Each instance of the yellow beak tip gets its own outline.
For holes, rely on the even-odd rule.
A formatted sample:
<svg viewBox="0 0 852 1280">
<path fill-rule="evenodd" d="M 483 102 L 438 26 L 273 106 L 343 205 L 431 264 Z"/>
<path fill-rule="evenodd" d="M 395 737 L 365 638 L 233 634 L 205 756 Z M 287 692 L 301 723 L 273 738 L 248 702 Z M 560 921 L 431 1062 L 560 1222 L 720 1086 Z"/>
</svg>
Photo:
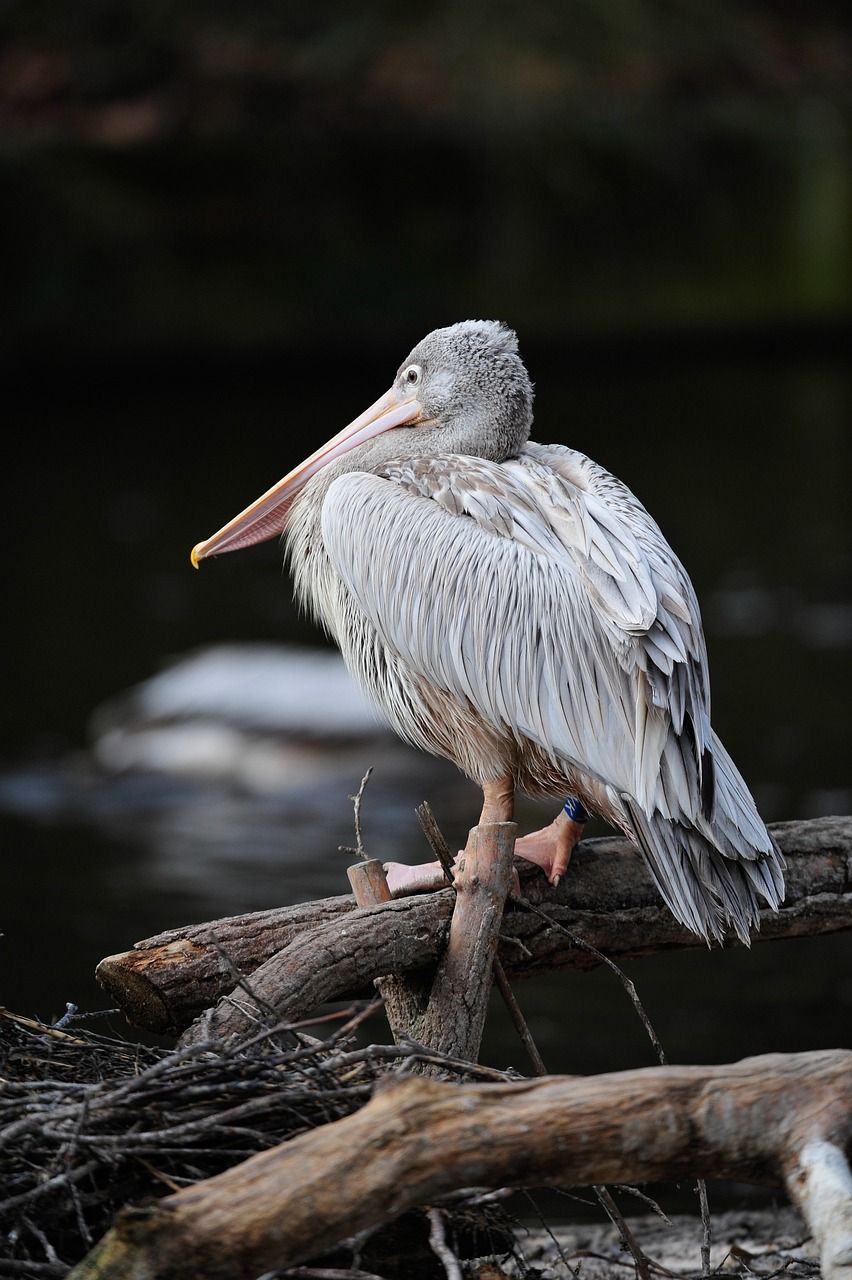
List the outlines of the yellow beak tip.
<svg viewBox="0 0 852 1280">
<path fill-rule="evenodd" d="M 203 544 L 199 543 L 191 550 L 190 558 L 193 568 L 199 569 L 201 556 L 198 551 Z"/>
</svg>

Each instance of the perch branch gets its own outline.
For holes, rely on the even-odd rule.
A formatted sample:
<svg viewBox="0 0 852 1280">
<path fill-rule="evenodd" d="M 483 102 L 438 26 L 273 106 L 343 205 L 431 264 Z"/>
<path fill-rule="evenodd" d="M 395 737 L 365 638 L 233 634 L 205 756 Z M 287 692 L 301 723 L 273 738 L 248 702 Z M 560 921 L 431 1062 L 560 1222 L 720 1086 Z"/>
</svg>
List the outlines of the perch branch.
<svg viewBox="0 0 852 1280">
<path fill-rule="evenodd" d="M 457 879 L 457 890 L 447 946 L 440 959 L 419 1036 L 423 1043 L 442 1052 L 473 1062 L 477 1061 L 492 979 L 492 965 L 496 954 L 505 901 L 511 882 L 512 858 L 517 828 L 513 822 L 481 824 L 471 830 L 465 853 L 464 866 Z"/>
<path fill-rule="evenodd" d="M 445 891 L 445 916 L 436 922 L 418 910 L 421 899 L 404 898 L 351 912 L 348 917 L 297 935 L 289 945 L 272 955 L 244 981 L 253 994 L 225 995 L 190 1026 L 181 1039 L 184 1045 L 211 1038 L 227 1038 L 273 1019 L 280 1021 L 279 1010 L 287 1008 L 286 1022 L 294 1022 L 344 990 L 359 989 L 374 979 L 393 972 L 399 974 L 418 969 L 433 961 L 446 943 L 453 903 L 452 891 Z"/>
<path fill-rule="evenodd" d="M 517 1000 L 514 995 L 499 956 L 495 955 L 492 968 L 495 984 L 498 989 L 532 1065 L 534 1073 L 542 1076 L 548 1073 Z M 453 870 L 451 853 L 428 802 L 424 802 L 415 810 L 425 836 L 442 867 L 447 884 L 453 884 Z"/>
<path fill-rule="evenodd" d="M 233 988 L 233 969 L 251 978 L 257 990 L 259 968 L 298 941 L 297 955 L 316 971 L 318 957 L 344 927 L 357 942 L 351 964 L 340 958 L 320 983 L 319 1000 L 344 998 L 363 993 L 374 978 L 392 971 L 398 975 L 437 961 L 454 903 L 451 890 L 399 900 L 364 915 L 348 895 L 171 930 L 136 944 L 133 949 L 104 959 L 97 968 L 98 979 L 132 1023 L 157 1032 L 176 1034 Z M 625 839 L 583 840 L 573 854 L 570 872 L 555 890 L 536 871 L 518 862 L 525 896 L 554 920 L 614 960 L 705 944 L 678 924 L 660 901 L 639 855 Z M 787 859 L 787 898 L 779 913 L 764 912 L 754 942 L 831 932 L 852 927 L 852 817 L 778 823 L 771 828 Z M 590 967 L 599 962 L 540 917 L 509 910 L 503 916 L 500 956 L 509 978 L 528 976 L 565 966 Z M 373 948 L 370 939 L 361 935 L 377 929 L 375 911 L 390 913 L 397 940 Z M 305 934 L 313 934 L 315 945 L 305 947 Z"/>
</svg>

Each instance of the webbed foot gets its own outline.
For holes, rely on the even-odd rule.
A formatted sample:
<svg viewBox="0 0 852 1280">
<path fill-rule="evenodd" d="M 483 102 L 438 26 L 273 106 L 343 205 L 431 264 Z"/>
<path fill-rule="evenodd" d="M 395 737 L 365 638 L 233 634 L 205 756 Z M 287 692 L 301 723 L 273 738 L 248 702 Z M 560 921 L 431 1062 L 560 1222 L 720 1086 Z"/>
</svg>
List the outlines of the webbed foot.
<svg viewBox="0 0 852 1280">
<path fill-rule="evenodd" d="M 585 825 L 570 818 L 563 810 L 548 826 L 520 838 L 516 841 L 515 850 L 516 855 L 541 867 L 544 871 L 551 885 L 557 886 L 567 870 L 574 848 L 582 836 Z"/>
</svg>

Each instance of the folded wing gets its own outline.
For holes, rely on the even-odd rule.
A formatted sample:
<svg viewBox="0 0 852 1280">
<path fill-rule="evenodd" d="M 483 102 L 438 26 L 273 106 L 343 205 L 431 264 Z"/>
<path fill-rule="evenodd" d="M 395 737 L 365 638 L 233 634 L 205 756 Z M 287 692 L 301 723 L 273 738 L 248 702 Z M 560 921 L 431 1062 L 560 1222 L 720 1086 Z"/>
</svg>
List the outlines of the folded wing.
<svg viewBox="0 0 852 1280">
<path fill-rule="evenodd" d="M 657 837 L 659 823 L 695 831 L 726 859 L 753 861 L 774 857 L 774 847 L 738 773 L 711 730 L 706 655 L 698 606 L 689 578 L 653 520 L 626 487 L 588 458 L 566 448 L 530 444 L 518 459 L 500 464 L 451 454 L 387 464 L 380 474 L 350 473 L 333 482 L 323 506 L 323 536 L 333 561 L 348 589 L 392 653 L 419 675 L 472 706 L 496 729 L 531 739 L 555 761 L 576 766 L 603 782 L 644 848 L 657 881 L 676 915 L 703 933 L 713 929 L 688 903 L 690 871 L 706 855 Z M 756 886 L 763 894 L 781 879 L 760 868 Z"/>
</svg>

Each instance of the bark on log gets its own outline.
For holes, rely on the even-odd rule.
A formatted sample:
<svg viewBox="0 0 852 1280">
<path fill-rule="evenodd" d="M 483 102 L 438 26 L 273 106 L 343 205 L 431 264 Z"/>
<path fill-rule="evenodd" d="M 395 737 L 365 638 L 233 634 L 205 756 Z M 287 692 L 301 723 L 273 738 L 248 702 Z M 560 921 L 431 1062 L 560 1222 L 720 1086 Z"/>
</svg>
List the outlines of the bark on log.
<svg viewBox="0 0 852 1280">
<path fill-rule="evenodd" d="M 318 1001 L 359 995 L 372 979 L 388 972 L 403 973 L 438 960 L 453 906 L 453 891 L 446 890 L 416 898 L 403 899 L 367 914 L 357 911 L 352 897 L 338 897 L 171 930 L 135 944 L 133 950 L 105 958 L 97 968 L 98 979 L 133 1024 L 161 1033 L 176 1034 L 234 987 L 234 971 L 251 977 L 258 991 L 265 985 L 262 967 L 280 950 L 300 944 L 283 967 L 293 975 L 300 959 L 308 971 L 331 949 L 336 959 L 319 985 L 308 975 Z M 678 925 L 660 901 L 639 855 L 626 839 L 608 838 L 581 842 L 573 856 L 569 873 L 555 890 L 528 864 L 518 863 L 525 895 L 597 949 L 616 959 L 705 944 Z M 764 912 L 756 941 L 832 932 L 852 927 L 852 817 L 838 817 L 776 824 L 771 828 L 787 858 L 787 899 L 780 913 Z M 503 938 L 522 940 L 528 954 L 512 943 L 502 943 L 499 953 L 508 975 L 522 977 L 564 966 L 589 967 L 597 962 L 535 916 L 509 910 L 503 917 Z M 354 951 L 350 961 L 333 942 L 347 916 L 345 928 Z M 303 1000 L 292 1004 L 294 1018 L 306 1011 Z M 304 934 L 314 930 L 315 942 L 305 947 Z M 375 911 L 391 913 L 381 927 Z"/>
<path fill-rule="evenodd" d="M 404 898 L 351 912 L 347 917 L 298 934 L 290 944 L 260 965 L 245 982 L 253 994 L 244 989 L 229 992 L 192 1024 L 181 1038 L 182 1045 L 241 1034 L 256 1024 L 266 1022 L 270 1016 L 296 1022 L 324 1002 L 384 974 L 409 972 L 433 961 L 446 944 L 453 905 L 453 891 L 443 892 L 446 905 L 445 918 L 435 926 L 430 916 L 422 911 L 422 899 Z"/>
<path fill-rule="evenodd" d="M 334 924 L 355 910 L 354 898 L 346 895 L 224 918 L 215 921 L 171 929 L 134 944 L 133 950 L 106 957 L 97 966 L 96 977 L 104 989 L 121 1007 L 131 1024 L 160 1034 L 175 1034 L 234 987 L 234 972 L 246 976 L 301 935 L 325 924 Z"/>
<path fill-rule="evenodd" d="M 465 1186 L 591 1185 L 701 1176 L 789 1186 L 819 1244 L 825 1280 L 848 1280 L 852 1273 L 852 1180 L 843 1153 L 852 1139 L 852 1051 L 763 1056 L 720 1067 L 658 1067 L 581 1079 L 556 1077 L 522 1083 L 460 1086 L 414 1078 L 379 1092 L 361 1111 L 253 1157 L 233 1169 L 148 1207 L 127 1212 L 72 1275 L 75 1280 L 183 1280 L 202 1274 L 209 1280 L 241 1280 L 314 1257 L 339 1240 Z"/>
</svg>

